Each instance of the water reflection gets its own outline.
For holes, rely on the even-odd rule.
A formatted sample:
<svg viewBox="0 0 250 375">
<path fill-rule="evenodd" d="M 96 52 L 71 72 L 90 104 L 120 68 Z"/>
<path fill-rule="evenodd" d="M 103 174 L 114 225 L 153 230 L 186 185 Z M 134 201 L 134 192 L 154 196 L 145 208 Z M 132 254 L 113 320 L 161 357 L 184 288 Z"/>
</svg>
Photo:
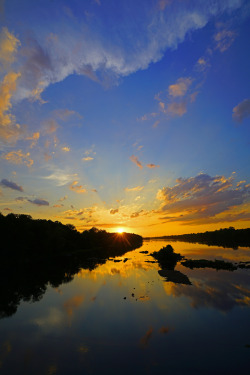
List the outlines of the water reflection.
<svg viewBox="0 0 250 375">
<path fill-rule="evenodd" d="M 0 370 L 2 374 L 54 374 L 58 375 L 77 374 L 117 373 L 158 374 L 164 372 L 174 374 L 214 374 L 243 373 L 248 367 L 249 350 L 246 346 L 249 342 L 249 310 L 250 306 L 249 269 L 238 269 L 233 271 L 204 268 L 192 269 L 185 267 L 178 261 L 173 270 L 162 269 L 148 254 L 159 249 L 167 242 L 151 241 L 144 244 L 142 248 L 128 253 L 118 258 L 111 259 L 91 270 L 83 267 L 74 275 L 70 264 L 63 272 L 46 266 L 43 273 L 36 272 L 42 268 L 33 269 L 23 268 L 10 273 L 10 279 L 6 272 L 0 276 L 5 283 L 5 290 L 1 304 L 2 313 L 11 311 L 12 317 L 0 320 Z M 215 259 L 215 257 L 226 261 L 250 261 L 249 250 L 243 249 L 234 250 L 215 248 L 206 248 L 202 245 L 196 245 L 181 243 L 173 243 L 174 250 L 189 259 L 195 254 L 197 258 Z M 8 303 L 4 308 L 3 300 Z"/>
</svg>

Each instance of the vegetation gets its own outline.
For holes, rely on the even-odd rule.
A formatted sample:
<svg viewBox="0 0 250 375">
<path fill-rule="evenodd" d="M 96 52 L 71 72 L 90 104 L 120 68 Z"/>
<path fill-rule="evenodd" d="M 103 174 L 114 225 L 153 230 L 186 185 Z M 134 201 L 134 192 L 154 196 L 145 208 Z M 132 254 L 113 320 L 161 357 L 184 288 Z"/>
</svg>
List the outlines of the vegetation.
<svg viewBox="0 0 250 375">
<path fill-rule="evenodd" d="M 0 214 L 1 239 L 2 243 L 0 251 L 1 260 L 0 265 L 0 318 L 11 316 L 15 313 L 21 301 L 37 301 L 42 298 L 48 286 L 57 287 L 63 283 L 70 282 L 81 269 L 93 269 L 104 262 L 111 256 L 119 256 L 142 245 L 142 237 L 134 234 L 126 233 L 120 234 L 108 232 L 94 228 L 80 233 L 71 225 L 64 225 L 59 222 L 53 222 L 49 220 L 33 220 L 31 216 L 11 214 L 4 216 Z"/>
<path fill-rule="evenodd" d="M 213 231 L 207 231 L 203 233 L 195 233 L 179 235 L 175 235 L 159 237 L 158 238 L 171 240 L 175 240 L 188 242 L 195 243 L 207 244 L 209 246 L 219 246 L 231 248 L 236 249 L 240 246 L 245 247 L 250 247 L 250 228 L 244 229 L 237 229 L 237 231 L 234 227 L 225 228 Z"/>
<path fill-rule="evenodd" d="M 88 258 L 91 257 L 100 257 L 105 259 L 111 256 L 122 255 L 127 251 L 142 246 L 142 237 L 138 235 L 129 233 L 118 234 L 116 233 L 109 233 L 104 230 L 99 230 L 96 228 L 86 230 L 81 233 L 76 230 L 74 226 L 70 224 L 64 225 L 58 221 L 54 222 L 50 220 L 33 220 L 31 216 L 25 215 L 10 214 L 6 216 L 0 215 L 0 224 L 2 241 L 3 245 L 0 251 L 1 258 L 5 256 L 9 258 L 18 257 L 26 258 L 27 261 L 36 258 L 68 256 L 76 256 Z"/>
<path fill-rule="evenodd" d="M 158 251 L 154 252 L 150 254 L 152 257 L 156 259 L 161 267 L 161 268 L 166 269 L 171 269 L 173 270 L 179 260 L 183 259 L 183 255 L 182 257 L 179 253 L 175 253 L 173 247 L 170 245 L 165 246 L 167 247 L 163 247 Z"/>
</svg>

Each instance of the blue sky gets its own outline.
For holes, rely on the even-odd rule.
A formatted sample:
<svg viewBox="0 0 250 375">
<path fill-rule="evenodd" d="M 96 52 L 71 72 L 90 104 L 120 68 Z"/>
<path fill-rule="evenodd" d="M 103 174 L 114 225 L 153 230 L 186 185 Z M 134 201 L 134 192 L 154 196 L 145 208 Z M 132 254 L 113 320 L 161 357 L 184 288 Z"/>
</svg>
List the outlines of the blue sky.
<svg viewBox="0 0 250 375">
<path fill-rule="evenodd" d="M 249 145 L 250 99 L 249 87 L 250 65 L 249 37 L 250 33 L 250 3 L 243 0 L 194 1 L 190 0 L 114 1 L 109 0 L 63 1 L 2 1 L 0 3 L 0 146 L 1 168 L 0 209 L 3 214 L 14 213 L 30 214 L 35 218 L 45 218 L 73 224 L 80 230 L 96 227 L 112 231 L 118 228 L 146 235 L 161 235 L 210 230 L 233 225 L 238 228 L 249 227 L 250 216 L 249 203 Z"/>
</svg>

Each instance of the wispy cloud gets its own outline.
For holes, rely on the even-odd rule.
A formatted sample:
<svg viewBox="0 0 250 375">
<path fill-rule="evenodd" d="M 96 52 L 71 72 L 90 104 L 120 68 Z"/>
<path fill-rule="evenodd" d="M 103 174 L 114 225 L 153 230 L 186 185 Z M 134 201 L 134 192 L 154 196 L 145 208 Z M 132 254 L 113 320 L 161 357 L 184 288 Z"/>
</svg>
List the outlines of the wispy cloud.
<svg viewBox="0 0 250 375">
<path fill-rule="evenodd" d="M 142 169 L 143 167 L 141 163 L 136 156 L 132 155 L 130 158 L 130 160 L 134 163 L 140 168 Z"/>
<path fill-rule="evenodd" d="M 48 176 L 42 178 L 54 181 L 55 181 L 57 186 L 63 186 L 67 184 L 73 180 L 78 175 L 76 174 L 70 174 L 65 171 L 58 168 L 52 168 L 52 173 Z"/>
<path fill-rule="evenodd" d="M 175 84 L 169 85 L 168 90 L 170 96 L 173 97 L 180 97 L 184 96 L 187 92 L 188 89 L 192 82 L 192 79 L 188 77 L 184 78 L 179 78 Z"/>
<path fill-rule="evenodd" d="M 6 179 L 2 179 L 1 181 L 1 185 L 4 187 L 10 188 L 10 189 L 19 191 L 23 192 L 23 187 L 18 185 L 14 182 L 10 181 Z"/>
<path fill-rule="evenodd" d="M 152 164 L 147 164 L 147 167 L 151 169 L 154 168 L 158 168 L 159 166 L 160 165 L 156 165 L 151 163 Z"/>
<path fill-rule="evenodd" d="M 94 158 L 89 156 L 85 157 L 84 158 L 83 156 L 82 161 L 89 161 L 94 160 Z"/>
<path fill-rule="evenodd" d="M 142 191 L 140 190 L 144 189 L 144 186 L 138 186 L 136 187 L 130 188 L 126 187 L 125 190 L 127 192 Z"/>
<path fill-rule="evenodd" d="M 63 204 L 54 204 L 53 207 L 56 208 L 60 208 L 64 206 Z"/>
<path fill-rule="evenodd" d="M 87 190 L 81 185 L 77 185 L 78 183 L 78 181 L 74 181 L 70 186 L 69 188 L 71 188 L 69 189 L 77 193 L 87 193 Z"/>
<path fill-rule="evenodd" d="M 30 157 L 30 153 L 28 151 L 25 155 L 22 150 L 18 150 L 16 151 L 12 151 L 6 154 L 3 154 L 2 158 L 6 160 L 11 163 L 16 164 L 23 164 L 27 166 L 27 167 L 31 167 L 33 165 L 33 161 Z"/>
<path fill-rule="evenodd" d="M 232 115 L 234 120 L 241 123 L 244 119 L 250 116 L 250 99 L 246 99 L 233 108 L 233 115 Z"/>
<path fill-rule="evenodd" d="M 128 75 L 142 69 L 146 69 L 150 63 L 159 61 L 166 50 L 176 48 L 185 38 L 188 33 L 204 28 L 212 18 L 220 14 L 239 8 L 242 4 L 242 0 L 226 0 L 222 2 L 218 0 L 208 3 L 194 2 L 182 2 L 182 6 L 176 6 L 174 1 L 161 0 L 155 10 L 149 9 L 149 3 L 140 8 L 140 13 L 134 14 L 134 6 L 130 6 L 120 3 L 121 16 L 117 25 L 116 19 L 112 18 L 110 13 L 105 13 L 109 20 L 103 20 L 99 12 L 98 19 L 99 34 L 96 33 L 96 21 L 88 19 L 88 25 L 73 23 L 68 22 L 66 31 L 61 23 L 53 18 L 53 28 L 55 37 L 36 40 L 30 37 L 26 46 L 22 48 L 22 64 L 20 68 L 22 75 L 17 98 L 22 99 L 33 96 L 38 89 L 43 90 L 51 84 L 56 82 L 60 82 L 73 73 L 82 74 L 101 80 L 104 74 L 115 80 L 119 77 Z M 109 39 L 103 38 L 107 22 L 109 22 L 111 31 Z M 226 35 L 216 36 L 219 42 L 230 37 L 228 30 Z M 132 42 L 131 35 L 137 35 L 136 41 Z M 128 29 L 127 19 L 131 21 Z M 48 23 L 47 27 L 51 29 L 52 25 Z M 117 35 L 119 35 L 119 43 L 117 43 Z M 85 33 L 83 38 L 83 28 Z"/>
<path fill-rule="evenodd" d="M 6 68 L 6 66 L 8 66 L 12 64 L 15 59 L 15 55 L 19 46 L 20 46 L 20 42 L 14 35 L 10 33 L 6 27 L 3 27 L 0 33 L 0 63 L 2 66 L 2 68 Z"/>
<path fill-rule="evenodd" d="M 60 149 L 64 152 L 69 152 L 70 150 L 70 148 L 66 146 L 64 147 L 63 147 Z"/>
<path fill-rule="evenodd" d="M 60 198 L 58 201 L 63 201 L 67 199 L 68 198 L 67 195 L 65 196 Z"/>
<path fill-rule="evenodd" d="M 234 41 L 236 37 L 236 33 L 234 31 L 225 29 L 223 29 L 219 31 L 214 35 L 214 39 L 216 44 L 216 49 L 219 49 L 220 52 L 224 52 L 231 46 Z"/>
</svg>

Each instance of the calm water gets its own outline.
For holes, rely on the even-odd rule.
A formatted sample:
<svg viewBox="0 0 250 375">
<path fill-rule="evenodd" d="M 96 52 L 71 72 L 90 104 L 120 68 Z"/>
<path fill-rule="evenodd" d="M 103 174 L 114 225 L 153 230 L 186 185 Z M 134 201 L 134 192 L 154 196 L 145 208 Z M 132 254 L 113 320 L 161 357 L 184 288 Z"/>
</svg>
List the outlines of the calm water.
<svg viewBox="0 0 250 375">
<path fill-rule="evenodd" d="M 242 374 L 249 370 L 250 356 L 250 269 L 240 269 L 233 271 L 206 269 L 189 269 L 179 264 L 165 278 L 160 276 L 158 263 L 150 263 L 153 259 L 140 251 L 155 251 L 169 243 L 173 245 L 174 250 L 191 259 L 220 259 L 233 262 L 250 261 L 250 248 L 241 248 L 235 250 L 181 242 L 147 241 L 140 249 L 130 252 L 119 258 L 120 262 L 109 261 L 92 271 L 83 270 L 70 282 L 55 288 L 49 287 L 40 302 L 22 302 L 14 315 L 0 320 L 0 374 L 40 375 L 67 374 L 207 374 Z"/>
</svg>

